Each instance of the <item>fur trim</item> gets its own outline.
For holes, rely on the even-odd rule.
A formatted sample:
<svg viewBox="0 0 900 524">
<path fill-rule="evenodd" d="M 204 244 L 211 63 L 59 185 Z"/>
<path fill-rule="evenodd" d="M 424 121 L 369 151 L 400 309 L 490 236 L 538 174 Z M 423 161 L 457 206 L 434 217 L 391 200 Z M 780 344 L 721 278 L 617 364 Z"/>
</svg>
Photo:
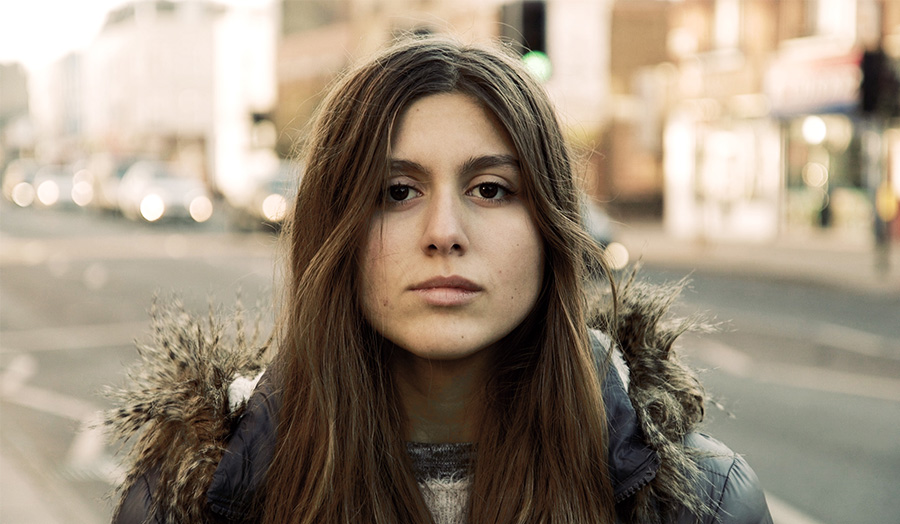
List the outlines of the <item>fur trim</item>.
<svg viewBox="0 0 900 524">
<path fill-rule="evenodd" d="M 150 312 L 152 329 L 151 341 L 136 345 L 141 360 L 128 372 L 128 384 L 109 393 L 121 407 L 108 413 L 105 422 L 111 429 L 111 439 L 132 445 L 126 458 L 128 474 L 118 491 L 123 496 L 138 479 L 155 468 L 158 480 L 151 513 L 163 522 L 201 522 L 205 521 L 206 489 L 225 450 L 226 440 L 246 403 L 229 398 L 229 386 L 242 376 L 247 382 L 258 376 L 266 364 L 272 339 L 263 340 L 259 333 L 260 318 L 256 319 L 252 333 L 248 334 L 241 304 L 230 317 L 211 307 L 206 320 L 188 314 L 180 300 L 162 301 L 155 296 Z M 116 514 L 120 511 L 124 497 L 120 496 Z"/>
<path fill-rule="evenodd" d="M 677 338 L 687 332 L 713 332 L 716 327 L 703 317 L 672 318 L 669 311 L 689 282 L 685 279 L 665 285 L 654 285 L 637 280 L 638 267 L 634 267 L 618 284 L 615 312 L 610 294 L 595 307 L 592 326 L 608 334 L 621 351 L 629 371 L 628 393 L 648 444 L 656 451 L 660 459 L 660 467 L 651 483 L 637 493 L 632 518 L 638 523 L 659 523 L 671 521 L 682 507 L 699 517 L 712 511 L 699 495 L 698 483 L 702 475 L 696 464 L 695 452 L 683 444 L 684 436 L 696 429 L 704 419 L 706 394 L 695 373 L 679 360 L 674 347 Z"/>
<path fill-rule="evenodd" d="M 137 346 L 141 359 L 129 375 L 130 383 L 113 394 L 121 407 L 109 413 L 106 421 L 117 440 L 134 443 L 128 455 L 128 476 L 119 490 L 122 494 L 153 468 L 159 479 L 153 495 L 155 511 L 163 522 L 204 522 L 206 489 L 225 450 L 226 441 L 245 407 L 246 395 L 269 360 L 272 338 L 260 339 L 257 319 L 252 336 L 247 337 L 241 306 L 230 316 L 211 309 L 205 320 L 189 315 L 178 300 L 162 303 L 156 298 L 151 311 L 153 334 L 151 342 Z M 608 334 L 621 351 L 628 369 L 628 392 L 648 444 L 657 452 L 661 464 L 654 479 L 634 496 L 630 522 L 645 524 L 669 522 L 682 507 L 699 517 L 709 512 L 697 484 L 701 478 L 695 455 L 682 440 L 703 421 L 706 395 L 695 375 L 677 357 L 673 348 L 677 338 L 687 331 L 712 331 L 711 325 L 701 318 L 672 319 L 669 311 L 688 282 L 658 286 L 638 281 L 636 268 L 618 284 L 615 305 L 610 293 L 601 294 L 592 306 L 591 327 Z"/>
</svg>

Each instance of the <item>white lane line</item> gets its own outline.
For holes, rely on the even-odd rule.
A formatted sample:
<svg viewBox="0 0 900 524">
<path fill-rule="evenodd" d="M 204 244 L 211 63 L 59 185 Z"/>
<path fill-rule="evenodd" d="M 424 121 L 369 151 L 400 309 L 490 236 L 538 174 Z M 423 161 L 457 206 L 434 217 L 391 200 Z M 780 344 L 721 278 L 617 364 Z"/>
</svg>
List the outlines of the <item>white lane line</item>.
<svg viewBox="0 0 900 524">
<path fill-rule="evenodd" d="M 900 380 L 893 378 L 859 374 L 785 363 L 758 362 L 743 352 L 723 343 L 706 340 L 697 343 L 692 353 L 714 367 L 732 375 L 761 381 L 786 385 L 810 390 L 845 394 L 895 402 L 900 402 Z"/>
<path fill-rule="evenodd" d="M 245 257 L 257 257 L 270 258 L 276 250 L 276 239 L 271 235 L 263 233 L 238 237 L 224 233 L 198 233 L 194 234 L 161 233 L 141 235 L 138 239 L 120 234 L 70 236 L 40 239 L 24 238 L 0 233 L 0 266 L 31 266 L 58 261 L 68 262 L 83 260 L 144 260 L 186 258 L 204 258 L 234 255 Z"/>
<path fill-rule="evenodd" d="M 6 496 L 11 495 L 21 497 L 31 506 L 31 510 L 22 515 L 20 520 L 10 521 L 22 524 L 52 523 L 83 524 L 95 524 L 109 521 L 110 515 L 102 509 L 96 500 L 87 500 L 77 489 L 54 472 L 54 466 L 47 461 L 45 455 L 26 434 L 9 432 L 5 436 L 4 441 L 5 447 L 4 454 L 9 453 L 6 457 L 14 464 L 12 470 L 3 470 L 3 481 L 12 483 L 14 487 L 11 493 L 4 491 L 4 505 Z M 37 490 L 38 494 L 21 489 L 26 484 Z M 45 521 L 40 517 L 49 518 Z"/>
<path fill-rule="evenodd" d="M 772 518 L 773 522 L 777 524 L 824 524 L 823 522 L 815 519 L 768 492 L 765 493 L 766 498 Z"/>
<path fill-rule="evenodd" d="M 97 412 L 102 410 L 98 407 L 87 401 L 50 390 L 34 387 L 25 383 L 37 373 L 37 363 L 35 358 L 28 354 L 22 354 L 14 357 L 0 374 L 0 397 L 4 401 L 68 419 L 81 421 L 93 416 Z"/>
<path fill-rule="evenodd" d="M 0 374 L 0 397 L 5 397 L 15 393 L 29 380 L 36 374 L 38 363 L 36 358 L 28 354 L 22 354 L 13 358 L 7 367 Z"/>
<path fill-rule="evenodd" d="M 866 356 L 891 359 L 892 360 L 900 360 L 900 341 L 853 328 L 829 323 L 821 323 L 812 331 L 817 343 Z"/>
<path fill-rule="evenodd" d="M 99 409 L 92 404 L 86 401 L 49 390 L 23 385 L 13 393 L 4 395 L 2 400 L 38 411 L 77 421 L 81 421 L 92 416 Z"/>
<path fill-rule="evenodd" d="M 103 420 L 103 412 L 96 412 L 91 416 L 84 419 L 70 446 L 65 459 L 66 473 L 71 477 L 78 479 L 90 479 L 104 481 L 112 485 L 120 484 L 125 478 L 126 472 L 119 462 L 106 450 L 107 435 Z"/>
<path fill-rule="evenodd" d="M 774 318 L 752 311 L 741 311 L 730 315 L 735 325 L 739 324 L 743 332 L 777 333 L 779 336 L 793 340 L 811 341 L 819 345 L 865 356 L 896 360 L 900 360 L 900 340 L 858 329 L 829 322 L 817 321 L 812 322 L 798 317 L 785 316 Z"/>
<path fill-rule="evenodd" d="M 150 320 L 140 321 L 58 327 L 11 331 L 4 331 L 0 343 L 0 354 L 7 353 L 17 353 L 26 351 L 74 350 L 127 345 L 131 346 L 134 341 L 147 333 L 150 326 Z"/>
<path fill-rule="evenodd" d="M 98 479 L 114 484 L 121 480 L 123 473 L 112 455 L 106 451 L 107 436 L 102 422 L 104 414 L 101 408 L 87 401 L 50 390 L 34 387 L 25 383 L 37 373 L 37 363 L 35 358 L 28 354 L 22 354 L 13 358 L 0 375 L 0 400 L 66 419 L 80 422 L 79 429 L 74 436 L 66 455 L 64 470 L 72 477 L 87 479 Z"/>
</svg>

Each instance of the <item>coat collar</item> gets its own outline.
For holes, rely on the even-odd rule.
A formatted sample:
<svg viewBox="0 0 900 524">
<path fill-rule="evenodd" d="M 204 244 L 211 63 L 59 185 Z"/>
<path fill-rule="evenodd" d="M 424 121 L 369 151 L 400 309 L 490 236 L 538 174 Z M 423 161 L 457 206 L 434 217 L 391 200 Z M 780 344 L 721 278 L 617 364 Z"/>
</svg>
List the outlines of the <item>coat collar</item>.
<svg viewBox="0 0 900 524">
<path fill-rule="evenodd" d="M 235 520 L 245 519 L 252 513 L 254 496 L 261 488 L 265 474 L 272 460 L 275 444 L 275 416 L 280 406 L 280 397 L 273 385 L 271 373 L 266 372 L 250 399 L 244 413 L 214 474 L 207 496 L 211 509 L 221 516 Z M 645 444 L 642 432 L 626 390 L 627 374 L 617 363 L 622 358 L 614 352 L 609 359 L 609 339 L 598 332 L 592 332 L 592 344 L 598 362 L 607 362 L 602 388 L 608 424 L 608 465 L 616 503 L 624 501 L 650 482 L 654 478 L 659 467 L 658 454 Z"/>
</svg>

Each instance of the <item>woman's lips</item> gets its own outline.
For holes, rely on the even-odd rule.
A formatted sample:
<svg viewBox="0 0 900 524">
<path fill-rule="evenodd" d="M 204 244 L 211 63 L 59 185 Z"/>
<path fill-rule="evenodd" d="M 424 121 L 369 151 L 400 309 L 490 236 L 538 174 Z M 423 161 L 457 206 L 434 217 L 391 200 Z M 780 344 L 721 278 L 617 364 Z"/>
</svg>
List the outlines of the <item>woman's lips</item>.
<svg viewBox="0 0 900 524">
<path fill-rule="evenodd" d="M 421 297 L 429 305 L 446 307 L 461 306 L 470 303 L 484 288 L 462 277 L 451 276 L 449 277 L 435 277 L 411 286 L 411 290 Z"/>
</svg>

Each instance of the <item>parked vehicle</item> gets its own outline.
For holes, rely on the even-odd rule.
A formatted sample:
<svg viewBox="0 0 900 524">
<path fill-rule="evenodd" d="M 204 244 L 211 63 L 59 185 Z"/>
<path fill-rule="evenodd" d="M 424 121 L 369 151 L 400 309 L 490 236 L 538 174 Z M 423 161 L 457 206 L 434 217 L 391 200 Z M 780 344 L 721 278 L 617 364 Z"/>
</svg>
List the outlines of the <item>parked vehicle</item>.
<svg viewBox="0 0 900 524">
<path fill-rule="evenodd" d="M 90 173 L 93 197 L 90 207 L 104 211 L 118 212 L 119 208 L 118 203 L 118 187 L 125 173 L 139 159 L 131 157 L 118 157 L 104 153 L 100 153 L 91 157 L 87 167 Z"/>
<path fill-rule="evenodd" d="M 593 202 L 585 202 L 583 212 L 585 225 L 588 232 L 598 245 L 605 248 L 613 241 L 614 237 L 613 223 L 606 211 L 597 204 Z"/>
<path fill-rule="evenodd" d="M 117 187 L 117 200 L 119 208 L 123 215 L 129 219 L 153 222 L 163 219 L 180 219 L 204 222 L 212 216 L 213 206 L 211 194 L 202 181 L 195 176 L 179 171 L 175 165 L 158 161 L 138 161 L 127 169 Z"/>
<path fill-rule="evenodd" d="M 27 207 L 32 205 L 35 199 L 35 194 L 34 179 L 40 167 L 38 163 L 31 159 L 17 159 L 10 162 L 7 166 L 3 174 L 2 187 L 2 193 L 5 198 L 10 201 L 21 207 Z"/>
<path fill-rule="evenodd" d="M 629 261 L 630 256 L 626 247 L 616 240 L 615 223 L 601 206 L 592 201 L 586 199 L 582 209 L 583 219 L 586 230 L 596 243 L 603 249 L 606 261 L 611 270 L 619 270 L 625 268 Z M 601 274 L 596 267 L 590 270 Z"/>
<path fill-rule="evenodd" d="M 294 196 L 300 171 L 300 167 L 295 163 L 288 161 L 280 161 L 274 169 L 270 169 L 262 175 L 249 181 L 249 188 L 246 193 L 229 199 L 229 223 L 233 228 L 243 231 L 249 231 L 269 228 L 275 230 L 279 228 L 287 215 Z"/>
<path fill-rule="evenodd" d="M 47 208 L 56 207 L 74 207 L 76 202 L 74 173 L 71 166 L 58 164 L 42 166 L 35 174 L 33 184 L 35 195 L 34 206 Z"/>
</svg>

